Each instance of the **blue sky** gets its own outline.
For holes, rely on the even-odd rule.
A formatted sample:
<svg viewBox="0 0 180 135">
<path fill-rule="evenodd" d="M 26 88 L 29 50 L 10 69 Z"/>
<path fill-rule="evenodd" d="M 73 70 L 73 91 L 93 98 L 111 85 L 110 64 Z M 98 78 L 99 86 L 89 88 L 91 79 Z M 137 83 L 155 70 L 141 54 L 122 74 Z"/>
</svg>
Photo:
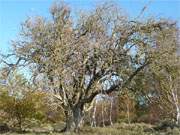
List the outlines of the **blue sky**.
<svg viewBox="0 0 180 135">
<path fill-rule="evenodd" d="M 41 16 L 49 17 L 49 8 L 53 0 L 0 0 L 0 52 L 5 53 L 7 53 L 8 49 L 10 49 L 10 41 L 16 38 L 17 35 L 19 31 L 20 25 L 20 23 L 24 21 L 27 17 L 28 16 L 43 15 Z M 180 20 L 180 0 L 152 0 L 152 1 L 149 6 L 145 15 L 144 16 L 164 17 L 176 20 Z M 148 3 L 149 0 L 116 0 L 116 3 L 119 4 L 122 9 L 132 17 L 136 17 L 140 12 L 144 5 Z M 68 3 L 73 11 L 84 10 L 89 10 L 95 7 L 98 3 L 102 3 L 104 1 L 102 0 L 63 0 L 67 3 Z"/>
</svg>

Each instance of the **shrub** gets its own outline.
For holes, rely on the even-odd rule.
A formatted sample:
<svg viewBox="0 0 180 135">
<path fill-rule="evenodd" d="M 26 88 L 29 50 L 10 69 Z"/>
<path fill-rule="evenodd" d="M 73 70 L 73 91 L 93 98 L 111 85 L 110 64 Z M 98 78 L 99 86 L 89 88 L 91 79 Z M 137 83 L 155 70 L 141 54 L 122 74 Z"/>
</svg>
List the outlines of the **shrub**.
<svg viewBox="0 0 180 135">
<path fill-rule="evenodd" d="M 22 131 L 22 127 L 26 120 L 34 118 L 35 119 L 42 120 L 45 116 L 44 112 L 45 107 L 43 101 L 44 96 L 45 98 L 45 94 L 40 92 L 29 91 L 25 93 L 24 94 L 21 98 L 18 98 L 14 96 L 9 95 L 7 91 L 0 93 L 0 110 L 5 113 L 4 121 L 10 121 L 8 122 L 14 125 L 12 126 L 18 127 L 20 131 Z"/>
</svg>

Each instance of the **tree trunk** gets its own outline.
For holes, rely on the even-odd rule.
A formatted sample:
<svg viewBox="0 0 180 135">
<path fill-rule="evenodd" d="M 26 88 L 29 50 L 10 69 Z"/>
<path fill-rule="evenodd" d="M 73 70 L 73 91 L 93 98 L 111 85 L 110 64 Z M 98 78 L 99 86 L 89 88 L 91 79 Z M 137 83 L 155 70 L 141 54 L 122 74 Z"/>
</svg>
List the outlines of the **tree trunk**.
<svg viewBox="0 0 180 135">
<path fill-rule="evenodd" d="M 176 105 L 176 114 L 177 112 L 176 117 L 176 124 L 179 125 L 180 125 L 180 109 L 177 103 Z"/>
<path fill-rule="evenodd" d="M 127 112 L 128 124 L 130 124 L 130 115 L 129 102 L 129 97 L 128 99 L 127 108 Z"/>
<path fill-rule="evenodd" d="M 22 132 L 22 118 L 20 114 L 18 114 L 17 116 L 18 124 L 17 122 L 18 126 L 18 131 L 21 132 Z"/>
<path fill-rule="evenodd" d="M 64 132 L 69 131 L 78 132 L 80 128 L 81 126 L 82 128 L 83 122 L 83 106 L 81 105 L 82 106 L 77 105 L 77 106 L 71 108 L 65 111 L 66 122 L 66 126 L 65 129 L 61 130 Z"/>
<path fill-rule="evenodd" d="M 102 124 L 104 128 L 105 126 L 104 113 L 104 101 L 102 104 L 102 111 L 101 109 L 102 115 Z"/>
<path fill-rule="evenodd" d="M 93 110 L 92 118 L 91 127 L 96 127 L 96 100 L 95 103 Z"/>
<path fill-rule="evenodd" d="M 112 120 L 112 116 L 113 104 L 113 100 L 111 96 L 110 103 L 110 123 L 111 127 L 113 124 Z"/>
<path fill-rule="evenodd" d="M 177 90 L 175 90 L 171 88 L 171 92 L 173 99 L 176 110 L 176 124 L 179 125 L 180 123 L 180 110 L 178 98 Z"/>
</svg>

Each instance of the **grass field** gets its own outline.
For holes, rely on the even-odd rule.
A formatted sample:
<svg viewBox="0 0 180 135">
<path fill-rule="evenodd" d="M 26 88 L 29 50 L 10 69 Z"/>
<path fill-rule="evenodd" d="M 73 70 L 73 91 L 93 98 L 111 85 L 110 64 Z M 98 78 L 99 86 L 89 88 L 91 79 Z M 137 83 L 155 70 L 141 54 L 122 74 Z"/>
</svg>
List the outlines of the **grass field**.
<svg viewBox="0 0 180 135">
<path fill-rule="evenodd" d="M 31 135 L 68 135 L 180 135 L 180 129 L 176 127 L 172 129 L 168 127 L 165 129 L 157 131 L 158 130 L 154 130 L 154 126 L 153 125 L 143 124 L 145 123 L 129 124 L 122 123 L 120 124 L 114 124 L 113 126 L 103 127 L 99 127 L 93 128 L 86 126 L 78 133 L 66 132 L 68 133 L 61 133 L 53 132 L 51 126 L 41 127 L 34 129 L 26 133 L 22 133 L 20 134 Z M 17 133 L 7 132 L 9 133 L 4 133 L 4 135 L 18 135 L 18 133 Z"/>
</svg>

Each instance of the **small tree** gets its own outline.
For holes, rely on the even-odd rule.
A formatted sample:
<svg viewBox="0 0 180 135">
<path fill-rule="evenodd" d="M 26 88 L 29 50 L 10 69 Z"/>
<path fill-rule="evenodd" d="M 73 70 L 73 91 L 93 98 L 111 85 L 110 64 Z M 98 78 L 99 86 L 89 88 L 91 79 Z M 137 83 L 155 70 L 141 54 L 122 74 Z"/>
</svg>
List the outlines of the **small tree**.
<svg viewBox="0 0 180 135">
<path fill-rule="evenodd" d="M 37 92 L 30 90 L 30 89 L 26 83 L 26 81 L 21 75 L 15 74 L 13 77 L 12 75 L 10 80 L 7 81 L 9 82 L 2 87 L 3 89 L 0 94 L 0 110 L 5 113 L 5 120 L 9 120 L 11 122 L 15 121 L 14 122 L 13 124 L 17 124 L 19 128 L 20 131 L 22 131 L 22 127 L 24 123 L 27 119 L 29 119 L 33 118 L 42 120 L 43 117 L 45 117 L 45 105 L 43 101 L 45 97 L 45 94 L 41 92 Z"/>
<path fill-rule="evenodd" d="M 33 118 L 38 119 L 42 119 L 42 117 L 45 117 L 41 113 L 39 109 L 39 107 L 37 107 L 37 104 L 40 104 L 40 100 L 42 100 L 42 95 L 31 92 L 26 93 L 22 99 L 18 99 L 12 96 L 9 96 L 7 92 L 0 94 L 0 109 L 4 112 L 6 113 L 6 119 L 7 121 L 7 117 L 11 122 L 13 121 L 17 121 L 18 126 L 20 131 L 22 131 L 22 127 L 26 119 L 30 119 Z M 14 124 L 16 124 L 15 122 Z"/>
<path fill-rule="evenodd" d="M 159 119 L 169 118 L 174 120 L 178 124 L 179 124 L 180 114 L 179 107 L 180 93 L 180 84 L 179 86 L 180 78 L 179 79 L 180 71 L 180 58 L 177 53 L 178 46 L 177 42 L 175 42 L 169 46 L 170 43 L 174 41 L 170 40 L 166 42 L 160 40 L 159 42 L 163 42 L 165 46 L 164 48 L 159 49 L 160 52 L 165 50 L 171 53 L 167 54 L 162 54 L 162 57 L 160 57 L 153 61 L 152 64 L 147 67 L 146 67 L 145 71 L 138 75 L 134 81 L 134 85 L 133 89 L 140 98 L 142 98 L 143 104 L 145 104 L 148 109 L 155 107 L 156 109 L 157 110 L 153 109 L 153 111 Z M 165 37 L 168 39 L 169 37 L 170 36 Z"/>
<path fill-rule="evenodd" d="M 119 109 L 119 113 L 118 115 L 120 119 L 126 119 L 126 123 L 127 121 L 130 125 L 131 121 L 133 121 L 136 117 L 136 100 L 134 95 L 135 94 L 130 91 L 126 91 L 122 93 L 119 97 L 119 103 L 118 101 Z"/>
<path fill-rule="evenodd" d="M 163 61 L 162 59 L 161 67 L 158 67 L 154 68 L 154 77 L 157 83 L 156 86 L 157 94 L 154 99 L 157 101 L 160 107 L 166 116 L 170 116 L 170 118 L 175 120 L 176 122 L 176 124 L 180 124 L 180 76 L 180 61 L 179 57 L 175 54 L 173 55 L 167 59 L 166 58 L 166 63 L 164 63 L 165 57 Z"/>
</svg>

